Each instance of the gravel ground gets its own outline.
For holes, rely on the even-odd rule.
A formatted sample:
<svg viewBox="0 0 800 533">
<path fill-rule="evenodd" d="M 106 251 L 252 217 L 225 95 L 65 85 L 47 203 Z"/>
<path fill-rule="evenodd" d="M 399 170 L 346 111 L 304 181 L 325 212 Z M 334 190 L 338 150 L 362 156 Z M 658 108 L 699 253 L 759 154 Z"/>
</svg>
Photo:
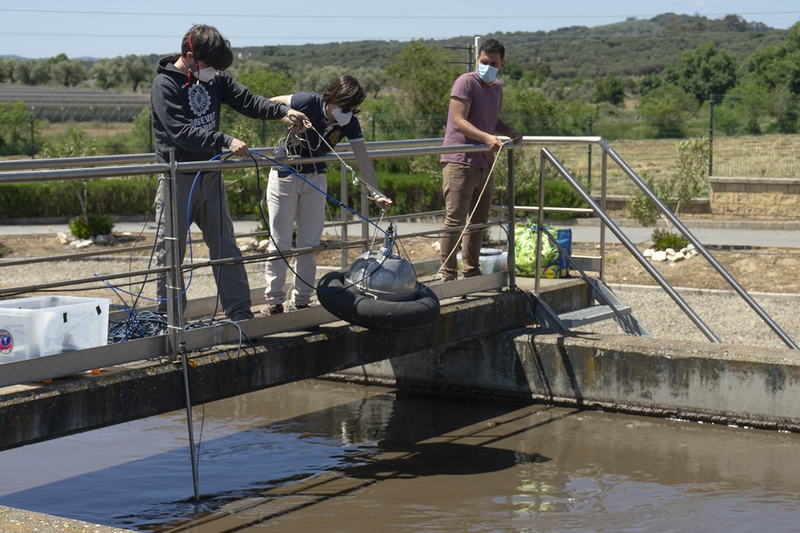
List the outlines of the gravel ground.
<svg viewBox="0 0 800 533">
<path fill-rule="evenodd" d="M 679 293 L 716 335 L 725 343 L 766 347 L 786 347 L 783 342 L 738 295 L 731 291 L 700 289 L 678 289 Z M 660 288 L 635 285 L 615 285 L 611 286 L 622 301 L 632 306 L 634 314 L 655 337 L 672 341 L 707 341 L 706 337 Z M 69 279 L 90 278 L 94 275 L 146 269 L 148 259 L 146 255 L 134 257 L 114 255 L 100 258 L 31 265 L 5 266 L 0 287 L 35 285 Z M 800 343 L 800 294 L 752 293 L 753 298 L 796 343 Z M 114 281 L 116 292 L 99 283 L 94 283 L 96 290 L 71 293 L 79 296 L 108 297 L 117 305 L 123 299 L 129 304 L 133 299 L 127 292 L 136 293 L 141 286 L 141 279 L 122 278 Z M 216 289 L 210 268 L 204 266 L 192 275 L 189 290 L 189 298 L 196 298 L 213 295 Z M 247 263 L 246 268 L 251 287 L 263 287 L 265 283 L 263 262 Z M 613 320 L 581 327 L 577 331 L 620 334 L 621 330 Z M 154 285 L 148 282 L 138 306 L 152 305 Z M 193 260 L 196 264 L 208 260 L 205 256 L 195 255 Z M 69 294 L 64 290 L 54 289 L 55 294 Z"/>
<path fill-rule="evenodd" d="M 753 346 L 780 348 L 786 346 L 780 338 L 739 295 L 732 291 L 723 291 L 700 289 L 677 289 L 679 294 L 709 328 L 725 343 Z M 685 341 L 707 341 L 706 337 L 661 288 L 630 285 L 613 285 L 612 290 L 625 303 L 632 306 L 634 316 L 657 338 L 678 342 Z M 800 344 L 800 294 L 751 293 L 751 297 L 796 344 Z M 613 321 L 606 321 L 577 328 L 577 331 L 621 334 L 621 328 Z"/>
</svg>

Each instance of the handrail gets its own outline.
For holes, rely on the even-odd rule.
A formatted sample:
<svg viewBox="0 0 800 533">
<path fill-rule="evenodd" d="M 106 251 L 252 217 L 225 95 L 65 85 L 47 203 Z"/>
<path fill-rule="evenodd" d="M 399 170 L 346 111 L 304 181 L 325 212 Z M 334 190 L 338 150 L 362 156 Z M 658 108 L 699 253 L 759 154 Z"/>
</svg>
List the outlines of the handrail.
<svg viewBox="0 0 800 533">
<path fill-rule="evenodd" d="M 541 150 L 541 158 L 551 163 L 591 208 L 595 213 L 612 231 L 626 248 L 658 283 L 703 333 L 710 340 L 717 343 L 723 342 L 711 330 L 659 272 L 642 254 L 618 226 L 614 223 L 589 194 L 585 192 L 581 186 L 569 172 L 546 147 Z M 541 250 L 541 245 L 537 243 L 537 249 Z M 540 233 L 538 239 L 542 238 Z M 540 197 L 540 205 L 542 200 Z"/>
<path fill-rule="evenodd" d="M 524 136 L 521 144 L 541 146 L 548 159 L 568 181 L 601 221 L 600 280 L 603 275 L 603 248 L 606 225 L 610 228 L 657 281 L 661 276 L 608 217 L 603 209 L 607 158 L 611 157 L 642 188 L 643 183 L 601 137 L 544 137 Z M 103 156 L 83 158 L 47 159 L 0 162 L 0 182 L 39 181 L 162 174 L 178 171 L 225 170 L 254 167 L 257 161 L 250 158 L 184 163 L 176 163 L 172 166 L 155 162 L 154 154 L 136 154 L 128 156 Z M 603 183 L 599 205 L 582 188 L 545 146 L 555 144 L 580 145 L 597 144 L 603 148 Z M 367 144 L 369 158 L 376 159 L 486 151 L 486 145 L 462 145 L 443 147 L 440 139 L 420 139 L 408 141 L 389 141 Z M 541 218 L 546 211 L 561 210 L 556 208 L 514 206 L 513 195 L 514 161 L 512 147 L 508 150 L 509 162 L 509 203 L 507 220 L 492 221 L 470 227 L 487 227 L 497 224 L 508 224 L 508 258 L 509 272 L 506 281 L 509 287 L 514 287 L 514 225 L 515 209 L 537 210 Z M 721 342 L 662 278 L 662 287 L 712 342 Z M 345 160 L 353 160 L 354 156 L 348 145 L 340 145 L 337 153 L 315 158 L 284 159 L 279 161 L 290 165 L 314 162 L 338 162 L 340 157 Z M 676 218 L 676 224 L 696 247 L 715 267 L 719 265 Z M 401 238 L 455 231 L 462 228 L 441 229 L 399 236 Z M 362 246 L 369 242 L 367 237 L 350 242 L 343 233 L 343 247 Z M 259 321 L 251 321 L 242 328 L 257 335 L 261 327 Z M 193 265 L 182 265 L 185 270 L 213 264 L 222 264 L 226 258 Z M 743 296 L 764 319 L 765 314 L 745 292 Z M 395 215 L 388 218 L 431 215 L 435 213 Z M 245 261 L 261 260 L 269 254 L 247 257 Z M 795 344 L 783 333 L 781 336 L 788 345 L 796 349 Z M 272 147 L 253 151 L 272 154 Z M 131 277 L 131 272 L 106 277 Z M 661 203 L 650 191 L 651 200 L 657 205 Z M 352 222 L 345 219 L 337 223 L 346 226 Z M 780 330 L 768 316 L 765 321 Z M 140 272 L 165 272 L 164 268 Z M 25 366 L 26 361 L 8 364 Z M 346 194 L 346 180 L 343 180 L 343 194 Z M 308 253 L 308 250 L 297 250 L 296 253 Z M 745 291 L 736 284 L 741 295 Z M 273 166 L 269 161 L 263 166 Z M 726 279 L 733 279 L 725 272 Z M 84 283 L 91 280 L 77 280 Z"/>
<path fill-rule="evenodd" d="M 607 155 L 612 158 L 623 171 L 671 223 L 694 245 L 696 249 L 733 288 L 758 315 L 781 339 L 786 345 L 795 350 L 800 348 L 774 321 L 716 259 L 707 249 L 672 212 L 646 185 L 613 149 L 603 140 L 599 144 Z"/>
<path fill-rule="evenodd" d="M 800 349 L 797 345 L 713 256 L 707 249 L 651 190 L 647 186 L 604 139 L 600 139 L 596 142 L 603 150 L 603 190 L 601 196 L 601 203 L 605 200 L 606 157 L 610 157 L 669 221 L 692 243 L 697 250 L 734 289 L 758 315 L 779 337 L 789 348 Z M 605 226 L 608 226 L 621 242 L 703 333 L 706 337 L 715 342 L 721 342 L 718 338 L 675 291 L 672 287 L 639 251 L 606 214 L 604 209 L 592 199 L 545 146 L 542 150 L 542 157 L 548 160 L 570 184 L 601 220 L 601 255 L 605 240 L 604 236 Z M 543 205 L 543 191 L 540 189 L 540 210 Z M 543 168 L 540 168 L 540 180 L 543 180 Z M 538 272 L 535 291 L 538 291 Z M 542 249 L 539 243 L 538 250 Z"/>
</svg>

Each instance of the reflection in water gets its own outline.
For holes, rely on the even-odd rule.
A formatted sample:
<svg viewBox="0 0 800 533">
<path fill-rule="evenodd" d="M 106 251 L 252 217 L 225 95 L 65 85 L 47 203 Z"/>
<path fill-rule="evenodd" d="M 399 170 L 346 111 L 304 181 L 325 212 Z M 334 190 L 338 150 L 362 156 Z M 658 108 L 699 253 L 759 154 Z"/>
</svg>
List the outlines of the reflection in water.
<svg viewBox="0 0 800 533">
<path fill-rule="evenodd" d="M 195 508 L 183 413 L 175 413 L 0 453 L 0 504 L 115 526 L 141 530 L 163 531 L 204 515 L 203 531 L 232 531 L 230 516 L 238 526 L 285 532 L 330 531 L 446 532 L 479 531 L 743 531 L 793 531 L 800 515 L 796 499 L 800 492 L 799 435 L 750 430 L 540 406 L 421 397 L 396 393 L 390 389 L 306 381 L 195 408 L 202 506 Z"/>
</svg>

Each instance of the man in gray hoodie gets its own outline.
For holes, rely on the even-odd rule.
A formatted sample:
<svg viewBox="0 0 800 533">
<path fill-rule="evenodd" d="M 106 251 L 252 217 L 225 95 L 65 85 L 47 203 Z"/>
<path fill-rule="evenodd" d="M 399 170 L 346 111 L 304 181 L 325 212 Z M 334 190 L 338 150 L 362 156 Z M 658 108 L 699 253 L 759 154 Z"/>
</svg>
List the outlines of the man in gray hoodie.
<svg viewBox="0 0 800 533">
<path fill-rule="evenodd" d="M 306 115 L 285 105 L 251 93 L 225 72 L 234 59 L 230 44 L 213 26 L 195 25 L 183 37 L 180 55 L 166 56 L 159 61 L 151 93 L 151 104 L 156 145 L 156 161 L 169 163 L 170 149 L 174 149 L 176 162 L 209 161 L 227 148 L 236 156 L 245 157 L 249 155 L 247 143 L 219 131 L 221 105 L 225 104 L 243 115 L 261 120 L 286 118 L 302 130 Z M 185 256 L 188 227 L 194 222 L 201 230 L 212 260 L 223 258 L 241 258 L 241 253 L 236 245 L 233 226 L 221 172 L 210 171 L 199 173 L 178 173 L 177 186 L 178 238 L 181 263 Z M 249 285 L 244 266 L 241 262 L 212 267 L 223 311 L 229 319 L 236 321 L 253 317 Z M 166 266 L 165 219 L 165 189 L 168 185 L 162 174 L 159 178 L 155 203 L 157 219 L 156 256 L 158 267 Z M 160 273 L 157 283 L 158 309 L 162 311 L 167 307 L 166 276 Z M 181 305 L 186 306 L 185 290 L 181 297 Z"/>
</svg>

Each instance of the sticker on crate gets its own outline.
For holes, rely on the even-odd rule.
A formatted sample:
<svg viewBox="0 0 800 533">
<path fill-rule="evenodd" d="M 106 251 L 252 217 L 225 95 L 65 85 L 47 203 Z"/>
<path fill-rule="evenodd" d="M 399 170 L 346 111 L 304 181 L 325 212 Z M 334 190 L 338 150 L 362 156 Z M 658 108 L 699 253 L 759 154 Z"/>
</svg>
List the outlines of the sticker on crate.
<svg viewBox="0 0 800 533">
<path fill-rule="evenodd" d="M 0 354 L 6 355 L 12 352 L 14 347 L 14 342 L 12 334 L 8 331 L 4 329 L 0 329 Z"/>
</svg>

